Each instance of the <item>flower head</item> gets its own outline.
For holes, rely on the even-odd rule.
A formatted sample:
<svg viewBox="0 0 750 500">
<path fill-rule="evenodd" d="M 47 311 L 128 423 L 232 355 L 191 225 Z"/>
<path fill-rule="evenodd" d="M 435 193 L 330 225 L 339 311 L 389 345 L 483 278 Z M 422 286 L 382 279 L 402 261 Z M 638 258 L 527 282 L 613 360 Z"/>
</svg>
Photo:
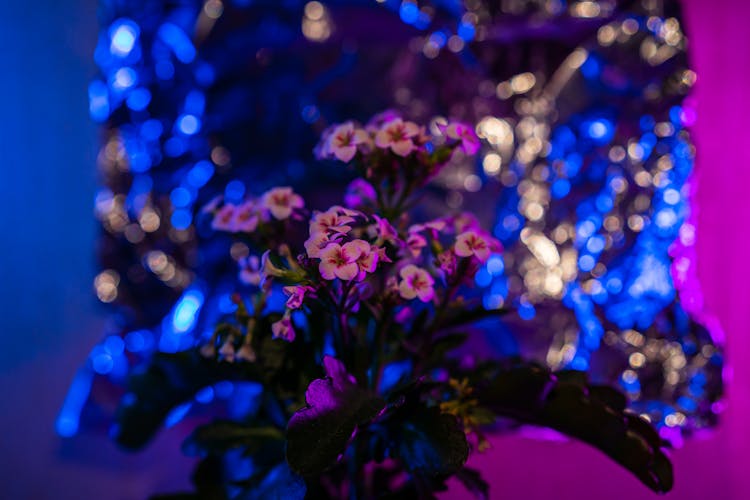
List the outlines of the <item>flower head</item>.
<svg viewBox="0 0 750 500">
<path fill-rule="evenodd" d="M 419 134 L 420 130 L 416 124 L 408 121 L 404 122 L 401 118 L 396 118 L 385 123 L 375 135 L 375 143 L 379 148 L 386 149 L 390 148 L 395 154 L 404 157 L 409 155 L 415 148 L 413 138 Z"/>
<path fill-rule="evenodd" d="M 362 254 L 362 247 L 358 242 L 362 240 L 357 240 L 352 242 L 346 243 L 342 246 L 337 243 L 330 243 L 320 251 L 320 257 L 321 261 L 319 267 L 320 274 L 325 279 L 330 280 L 338 278 L 348 282 L 358 276 L 360 270 L 358 261 Z"/>
<path fill-rule="evenodd" d="M 212 226 L 213 230 L 235 232 L 235 213 L 237 208 L 234 204 L 227 203 L 216 212 L 212 221 Z"/>
<path fill-rule="evenodd" d="M 351 182 L 347 187 L 344 199 L 346 207 L 355 208 L 370 205 L 374 205 L 377 195 L 373 186 L 363 179 L 359 178 Z"/>
<path fill-rule="evenodd" d="M 281 319 L 275 322 L 271 325 L 274 338 L 280 338 L 289 342 L 294 341 L 295 337 L 295 331 L 290 316 L 288 312 L 283 315 Z"/>
<path fill-rule="evenodd" d="M 399 275 L 402 279 L 399 283 L 399 292 L 402 298 L 409 300 L 414 298 L 418 298 L 423 302 L 430 302 L 434 296 L 434 279 L 427 271 L 412 264 L 409 264 L 400 270 Z"/>
<path fill-rule="evenodd" d="M 453 139 L 458 141 L 462 150 L 468 155 L 472 155 L 476 154 L 480 147 L 480 142 L 473 128 L 466 124 L 453 122 L 444 128 L 444 132 L 448 138 Z"/>
<path fill-rule="evenodd" d="M 289 297 L 286 303 L 286 307 L 293 310 L 301 307 L 304 301 L 306 294 L 314 290 L 312 287 L 299 285 L 295 285 L 293 286 L 287 286 L 283 288 L 283 292 Z"/>
<path fill-rule="evenodd" d="M 406 246 L 410 253 L 413 258 L 417 258 L 421 253 L 422 249 L 427 245 L 427 239 L 423 236 L 417 232 L 410 231 L 406 242 Z"/>
<path fill-rule="evenodd" d="M 456 256 L 453 251 L 449 249 L 441 253 L 437 257 L 438 263 L 441 270 L 448 276 L 453 275 L 456 271 Z"/>
<path fill-rule="evenodd" d="M 239 278 L 242 283 L 250 285 L 258 286 L 262 279 L 262 275 L 260 267 L 260 259 L 254 255 L 250 255 L 250 256 L 242 258 L 238 261 L 239 267 Z"/>
<path fill-rule="evenodd" d="M 249 199 L 234 209 L 234 218 L 232 222 L 234 232 L 235 231 L 249 233 L 254 232 L 258 225 L 261 219 L 261 210 L 256 201 Z"/>
<path fill-rule="evenodd" d="M 367 143 L 370 139 L 369 135 L 364 130 L 356 128 L 352 122 L 347 122 L 335 127 L 331 132 L 327 139 L 327 147 L 325 153 L 333 156 L 343 162 L 348 162 L 352 160 L 356 154 L 358 145 Z"/>
<path fill-rule="evenodd" d="M 304 207 L 304 202 L 302 197 L 293 192 L 292 188 L 288 187 L 278 187 L 270 190 L 265 193 L 262 198 L 262 204 L 271 214 L 275 218 L 279 220 L 284 220 L 290 217 L 292 213 L 295 209 L 300 209 Z"/>
<path fill-rule="evenodd" d="M 482 234 L 478 231 L 474 230 L 470 230 L 460 234 L 456 237 L 456 241 L 454 251 L 457 256 L 466 257 L 475 256 L 479 261 L 483 263 L 487 261 L 496 242 L 491 236 Z"/>
<path fill-rule="evenodd" d="M 326 234 L 330 232 L 345 234 L 349 232 L 353 228 L 349 225 L 356 220 L 348 214 L 353 212 L 342 208 L 334 206 L 324 212 L 317 212 L 310 221 L 310 236 L 318 233 L 322 233 Z"/>
</svg>

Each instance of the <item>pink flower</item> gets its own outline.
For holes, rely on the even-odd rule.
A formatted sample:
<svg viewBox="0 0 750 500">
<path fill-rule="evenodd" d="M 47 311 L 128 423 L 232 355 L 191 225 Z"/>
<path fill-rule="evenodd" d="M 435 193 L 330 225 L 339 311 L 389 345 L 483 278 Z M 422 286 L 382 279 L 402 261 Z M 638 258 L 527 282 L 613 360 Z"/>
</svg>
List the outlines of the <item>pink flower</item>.
<svg viewBox="0 0 750 500">
<path fill-rule="evenodd" d="M 385 123 L 375 136 L 375 144 L 380 148 L 385 149 L 390 148 L 396 154 L 403 157 L 407 156 L 414 150 L 415 146 L 412 138 L 419 134 L 419 127 L 413 122 L 405 122 L 398 118 Z"/>
<path fill-rule="evenodd" d="M 397 119 L 401 119 L 401 115 L 396 111 L 392 109 L 387 109 L 373 116 L 367 123 L 365 128 L 374 132 L 376 132 L 385 124 L 392 121 Z"/>
<path fill-rule="evenodd" d="M 388 220 L 377 215 L 373 215 L 377 223 L 376 227 L 378 242 L 389 242 L 394 244 L 398 242 L 398 233 Z"/>
<path fill-rule="evenodd" d="M 317 232 L 312 234 L 304 243 L 307 255 L 311 258 L 320 258 L 320 254 L 323 247 L 327 246 L 330 241 L 328 235 L 324 232 Z"/>
<path fill-rule="evenodd" d="M 454 250 L 456 255 L 462 257 L 469 257 L 473 255 L 482 263 L 486 262 L 490 255 L 491 251 L 492 243 L 493 238 L 481 234 L 473 229 L 460 234 L 457 236 Z"/>
<path fill-rule="evenodd" d="M 399 284 L 399 292 L 402 298 L 409 300 L 416 298 L 426 303 L 432 300 L 434 296 L 434 279 L 427 271 L 412 264 L 409 264 L 400 270 L 399 274 L 402 279 Z"/>
<path fill-rule="evenodd" d="M 282 317 L 279 321 L 275 322 L 271 325 L 274 338 L 280 338 L 289 342 L 294 341 L 295 337 L 295 331 L 290 316 L 287 311 Z"/>
<path fill-rule="evenodd" d="M 322 233 L 333 232 L 345 234 L 349 232 L 352 228 L 349 224 L 355 221 L 353 217 L 339 213 L 339 207 L 332 207 L 325 212 L 317 212 L 310 221 L 310 236 L 314 235 L 318 233 Z"/>
<path fill-rule="evenodd" d="M 413 258 L 418 257 L 421 253 L 422 249 L 427 246 L 427 242 L 426 238 L 417 232 L 409 232 L 409 234 L 406 243 L 407 248 L 411 254 Z"/>
<path fill-rule="evenodd" d="M 369 135 L 364 130 L 355 128 L 353 122 L 346 122 L 333 129 L 327 140 L 328 144 L 326 152 L 334 156 L 341 161 L 348 162 L 352 160 L 356 154 L 358 145 L 366 143 L 369 139 Z"/>
<path fill-rule="evenodd" d="M 305 297 L 307 293 L 312 291 L 314 289 L 308 286 L 294 285 L 296 286 L 287 286 L 283 288 L 283 292 L 289 297 L 286 303 L 286 307 L 293 310 L 301 307 L 304 301 Z"/>
<path fill-rule="evenodd" d="M 256 362 L 256 352 L 252 349 L 251 345 L 244 343 L 236 353 L 236 359 L 245 361 L 250 362 Z"/>
<path fill-rule="evenodd" d="M 270 190 L 263 195 L 262 199 L 262 203 L 265 208 L 269 210 L 272 216 L 279 220 L 284 220 L 290 217 L 292 213 L 295 209 L 300 209 L 304 207 L 304 202 L 301 196 L 294 193 L 291 187 L 278 187 Z"/>
<path fill-rule="evenodd" d="M 359 239 L 346 244 L 356 246 L 361 253 L 357 261 L 359 271 L 356 280 L 361 281 L 365 279 L 367 273 L 373 273 L 377 266 L 379 259 L 379 248 L 371 245 L 363 240 Z"/>
<path fill-rule="evenodd" d="M 358 260 L 362 253 L 362 248 L 358 242 L 349 242 L 342 246 L 337 243 L 329 243 L 320 253 L 320 257 L 321 261 L 319 267 L 320 274 L 324 279 L 331 280 L 337 278 L 347 281 L 354 279 L 359 273 L 359 269 Z"/>
<path fill-rule="evenodd" d="M 476 154 L 480 147 L 480 142 L 473 128 L 466 124 L 453 122 L 445 127 L 444 131 L 447 137 L 459 141 L 462 149 L 467 155 L 472 155 Z"/>
<path fill-rule="evenodd" d="M 212 221 L 212 227 L 214 230 L 234 232 L 235 230 L 235 226 L 234 221 L 237 208 L 235 205 L 227 203 L 217 211 Z"/>
<path fill-rule="evenodd" d="M 224 343 L 219 350 L 219 355 L 225 360 L 229 362 L 233 362 L 235 358 L 235 350 L 233 344 L 233 338 L 229 337 Z"/>
<path fill-rule="evenodd" d="M 240 268 L 239 275 L 240 282 L 250 285 L 258 286 L 261 282 L 262 276 L 260 268 L 260 259 L 254 255 L 242 258 L 238 262 Z"/>
<path fill-rule="evenodd" d="M 461 233 L 470 230 L 479 230 L 481 226 L 475 215 L 471 213 L 467 212 L 462 212 L 454 217 L 453 221 L 456 233 Z"/>
<path fill-rule="evenodd" d="M 260 220 L 260 210 L 256 202 L 252 200 L 249 200 L 238 206 L 234 212 L 233 229 L 235 231 L 250 233 L 254 232 L 258 225 Z"/>
<path fill-rule="evenodd" d="M 437 256 L 438 263 L 442 271 L 448 276 L 453 275 L 456 271 L 456 257 L 452 250 L 448 250 L 441 253 Z"/>
<path fill-rule="evenodd" d="M 351 182 L 347 187 L 344 199 L 346 207 L 355 208 L 375 204 L 377 194 L 373 186 L 363 179 L 359 178 Z"/>
</svg>

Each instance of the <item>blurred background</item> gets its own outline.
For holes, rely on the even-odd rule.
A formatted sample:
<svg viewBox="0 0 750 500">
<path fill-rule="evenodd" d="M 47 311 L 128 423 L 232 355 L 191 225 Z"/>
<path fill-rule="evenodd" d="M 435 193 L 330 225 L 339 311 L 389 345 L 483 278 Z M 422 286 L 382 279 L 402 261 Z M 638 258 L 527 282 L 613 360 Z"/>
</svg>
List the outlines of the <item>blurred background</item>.
<svg viewBox="0 0 750 500">
<path fill-rule="evenodd" d="M 179 426 L 161 433 L 156 442 L 137 455 L 119 451 L 101 428 L 64 441 L 55 433 L 55 421 L 75 374 L 107 327 L 107 313 L 93 295 L 92 283 L 100 268 L 96 259 L 100 231 L 92 209 L 100 181 L 95 165 L 101 139 L 100 127 L 89 119 L 89 82 L 98 73 L 92 57 L 99 32 L 96 0 L 73 0 L 64 3 L 48 0 L 30 6 L 17 3 L 6 5 L 0 21 L 0 115 L 3 119 L 0 129 L 0 239 L 3 248 L 0 263 L 0 384 L 4 397 L 0 419 L 0 448 L 7 454 L 0 484 L 0 497 L 12 499 L 77 498 L 138 499 L 185 486 L 192 461 L 182 456 L 178 446 L 183 433 Z M 698 273 L 708 309 L 717 315 L 727 336 L 728 375 L 726 406 L 717 429 L 697 432 L 674 452 L 676 486 L 670 498 L 747 498 L 750 488 L 745 472 L 750 452 L 750 437 L 745 423 L 750 407 L 750 274 L 745 255 L 750 238 L 745 230 L 750 208 L 746 202 L 750 157 L 744 131 L 750 105 L 745 83 L 750 76 L 749 37 L 750 6 L 741 0 L 729 0 L 720 4 L 687 0 L 683 4 L 683 21 L 690 40 L 688 53 L 699 80 L 693 91 L 698 118 L 692 129 L 697 151 L 695 171 L 698 179 L 693 205 L 696 216 Z M 473 463 L 490 479 L 497 498 L 650 498 L 654 495 L 627 473 L 586 446 L 570 442 L 542 441 L 520 436 L 494 438 L 492 449 Z M 462 495 L 457 490 L 446 497 Z"/>
</svg>

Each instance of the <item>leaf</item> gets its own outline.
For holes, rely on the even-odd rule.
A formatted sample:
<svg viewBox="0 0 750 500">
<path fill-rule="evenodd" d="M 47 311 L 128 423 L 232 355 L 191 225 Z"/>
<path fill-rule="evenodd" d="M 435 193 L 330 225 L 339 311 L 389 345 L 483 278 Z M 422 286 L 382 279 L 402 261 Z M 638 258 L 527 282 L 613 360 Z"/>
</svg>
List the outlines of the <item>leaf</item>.
<svg viewBox="0 0 750 500">
<path fill-rule="evenodd" d="M 314 475 L 319 474 L 334 464 L 345 449 L 357 426 L 370 421 L 384 408 L 385 402 L 380 398 L 357 386 L 356 381 L 346 370 L 343 363 L 327 355 L 323 360 L 327 375 L 327 379 L 317 379 L 310 383 L 306 392 L 307 406 L 297 411 L 290 419 L 287 430 L 287 460 L 292 470 L 303 475 Z"/>
<path fill-rule="evenodd" d="M 284 441 L 284 433 L 276 427 L 270 426 L 257 427 L 226 420 L 220 420 L 196 428 L 183 444 L 183 452 L 187 455 L 194 455 L 200 452 L 212 454 L 221 454 L 233 448 L 245 448 L 252 453 L 265 443 L 269 441 Z"/>
<path fill-rule="evenodd" d="M 393 446 L 397 454 L 402 460 L 406 468 L 411 471 L 428 476 L 450 475 L 455 473 L 462 468 L 468 457 L 469 448 L 464 432 L 455 416 L 441 412 L 435 407 L 428 408 L 423 406 L 407 405 L 412 409 L 406 410 L 410 412 L 402 418 L 396 419 L 397 429 Z"/>
<path fill-rule="evenodd" d="M 223 380 L 259 380 L 254 366 L 248 363 L 231 364 L 204 358 L 196 349 L 178 353 L 156 353 L 144 370 L 134 372 L 128 381 L 128 388 L 131 394 L 124 397 L 117 412 L 114 438 L 119 445 L 129 449 L 138 449 L 145 445 L 154 435 L 161 426 L 169 412 L 180 404 L 192 399 L 196 392 L 205 387 Z"/>
<path fill-rule="evenodd" d="M 672 488 L 673 482 L 672 466 L 662 449 L 665 444 L 651 425 L 637 415 L 627 412 L 624 407 L 622 398 L 614 396 L 614 390 L 599 387 L 591 388 L 578 376 L 565 373 L 559 378 L 545 369 L 534 365 L 522 365 L 507 369 L 501 369 L 486 385 L 478 384 L 476 394 L 481 404 L 493 410 L 497 415 L 513 418 L 520 422 L 548 427 L 583 441 L 599 449 L 636 475 L 643 483 L 656 492 L 667 492 Z"/>
<path fill-rule="evenodd" d="M 481 500 L 487 500 L 489 497 L 489 485 L 482 477 L 480 472 L 475 469 L 464 467 L 456 473 L 456 478 L 462 482 L 469 492 L 473 493 L 475 497 Z"/>
<path fill-rule="evenodd" d="M 289 467 L 287 463 L 281 463 L 268 472 L 258 486 L 255 487 L 247 493 L 237 498 L 244 500 L 301 500 L 305 498 L 307 488 L 304 479 L 300 476 L 294 473 Z"/>
</svg>

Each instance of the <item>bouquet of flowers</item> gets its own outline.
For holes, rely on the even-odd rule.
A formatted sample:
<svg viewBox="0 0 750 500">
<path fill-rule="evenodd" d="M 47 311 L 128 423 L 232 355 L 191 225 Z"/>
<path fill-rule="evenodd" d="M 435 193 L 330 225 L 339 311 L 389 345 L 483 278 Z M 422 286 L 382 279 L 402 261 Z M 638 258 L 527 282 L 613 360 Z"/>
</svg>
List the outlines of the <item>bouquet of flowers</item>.
<svg viewBox="0 0 750 500">
<path fill-rule="evenodd" d="M 429 130 L 388 111 L 361 125 L 350 121 L 327 129 L 316 151 L 318 159 L 344 162 L 359 175 L 345 192 L 344 204 L 313 212 L 291 187 L 277 187 L 237 205 L 217 199 L 204 208 L 216 231 L 230 232 L 243 242 L 239 278 L 250 292 L 233 295 L 234 312 L 216 327 L 210 339 L 186 352 L 154 355 L 149 365 L 130 379 L 130 392 L 119 409 L 116 439 L 125 447 L 140 448 L 159 429 L 168 413 L 203 389 L 228 381 L 257 383 L 258 389 L 242 418 L 218 418 L 195 429 L 185 442 L 184 452 L 202 457 L 193 476 L 196 492 L 174 498 L 432 498 L 454 475 L 481 498 L 488 496 L 488 487 L 477 472 L 464 466 L 470 452 L 487 448 L 486 430 L 511 422 L 548 427 L 594 445 L 627 468 L 654 491 L 669 491 L 672 483 L 671 465 L 661 449 L 665 445 L 648 421 L 627 411 L 625 397 L 611 388 L 590 385 L 581 371 L 552 373 L 542 367 L 516 359 L 495 359 L 471 349 L 469 332 L 478 321 L 490 329 L 507 310 L 485 308 L 471 293 L 477 271 L 502 256 L 502 245 L 468 213 L 453 213 L 429 220 L 419 220 L 419 204 L 426 185 L 454 155 L 473 156 L 481 146 L 472 128 L 462 123 L 436 122 Z"/>
</svg>

